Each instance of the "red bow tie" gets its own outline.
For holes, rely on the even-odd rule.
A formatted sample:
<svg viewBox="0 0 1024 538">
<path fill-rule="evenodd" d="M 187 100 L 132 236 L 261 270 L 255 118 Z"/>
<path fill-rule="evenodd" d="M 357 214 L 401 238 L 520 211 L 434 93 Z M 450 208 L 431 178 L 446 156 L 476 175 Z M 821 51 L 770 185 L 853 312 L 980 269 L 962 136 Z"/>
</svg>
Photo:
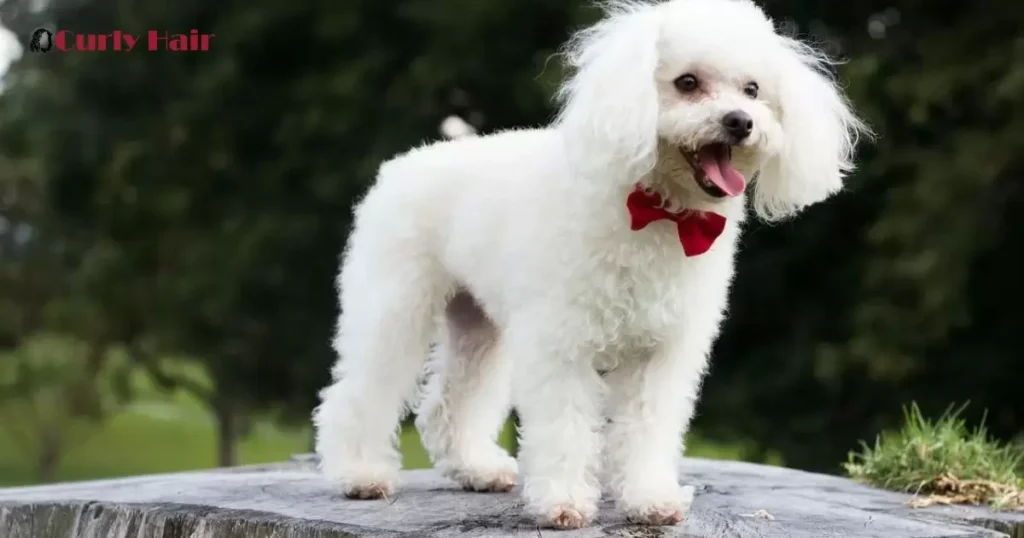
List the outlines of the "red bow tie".
<svg viewBox="0 0 1024 538">
<path fill-rule="evenodd" d="M 655 221 L 666 219 L 676 223 L 679 240 L 687 257 L 696 256 L 707 252 L 724 229 L 727 219 L 718 213 L 689 210 L 677 213 L 673 213 L 663 208 L 661 195 L 654 193 L 648 193 L 638 186 L 636 190 L 627 197 L 626 205 L 631 217 L 631 229 L 635 231 L 640 230 Z"/>
</svg>

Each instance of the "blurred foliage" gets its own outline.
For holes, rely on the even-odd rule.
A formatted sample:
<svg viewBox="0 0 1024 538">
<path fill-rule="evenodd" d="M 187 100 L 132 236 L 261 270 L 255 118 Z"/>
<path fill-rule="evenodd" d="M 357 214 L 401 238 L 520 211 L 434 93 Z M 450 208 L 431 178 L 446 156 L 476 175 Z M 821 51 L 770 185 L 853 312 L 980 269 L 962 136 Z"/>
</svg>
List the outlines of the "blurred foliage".
<svg viewBox="0 0 1024 538">
<path fill-rule="evenodd" d="M 484 131 L 545 123 L 552 115 L 550 96 L 562 73 L 555 51 L 570 31 L 595 19 L 598 11 L 575 0 L 356 0 L 319 5 L 266 0 L 162 3 L 102 0 L 52 0 L 36 13 L 28 0 L 8 0 L 0 6 L 0 19 L 24 41 L 37 26 L 91 32 L 199 29 L 216 35 L 211 53 L 84 53 L 27 55 L 7 73 L 0 106 L 0 239 L 0 346 L 14 347 L 39 328 L 59 327 L 89 341 L 122 344 L 168 386 L 190 384 L 153 359 L 171 354 L 200 358 L 213 384 L 196 392 L 225 417 L 281 408 L 294 420 L 306 420 L 333 359 L 329 346 L 335 315 L 334 274 L 354 202 L 366 187 L 381 159 L 433 137 L 443 117 L 456 112 Z M 698 413 L 696 428 L 717 440 L 754 439 L 762 453 L 778 448 L 788 465 L 831 470 L 854 443 L 900 421 L 899 404 L 916 399 L 927 414 L 966 398 L 989 412 L 989 431 L 1006 439 L 1024 430 L 1019 368 L 1024 300 L 1019 245 L 1023 244 L 1024 102 L 1024 8 L 1010 2 L 768 0 L 765 7 L 786 28 L 849 58 L 840 73 L 857 105 L 881 135 L 876 145 L 864 147 L 847 193 L 782 226 L 751 225 L 744 242 L 732 306 Z M 14 240 L 14 223 L 24 221 L 32 239 Z M 222 435 L 238 432 L 226 417 Z"/>
<path fill-rule="evenodd" d="M 24 452 L 34 459 L 38 480 L 51 481 L 63 455 L 99 429 L 104 418 L 120 408 L 131 365 L 123 354 L 107 357 L 94 368 L 89 356 L 95 352 L 88 344 L 68 336 L 53 334 L 34 334 L 24 339 L 19 347 L 8 351 L 0 351 L 0 432 L 19 445 Z"/>
</svg>

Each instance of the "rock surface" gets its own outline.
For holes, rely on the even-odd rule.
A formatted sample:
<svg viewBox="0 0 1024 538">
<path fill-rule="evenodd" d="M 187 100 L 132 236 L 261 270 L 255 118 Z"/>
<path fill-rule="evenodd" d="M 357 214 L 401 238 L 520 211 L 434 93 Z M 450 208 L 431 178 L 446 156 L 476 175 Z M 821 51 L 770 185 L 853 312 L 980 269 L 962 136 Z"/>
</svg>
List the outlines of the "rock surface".
<svg viewBox="0 0 1024 538">
<path fill-rule="evenodd" d="M 1024 513 L 996 513 L 973 507 L 906 508 L 908 496 L 871 489 L 840 478 L 745 463 L 687 459 L 683 479 L 695 489 L 695 498 L 687 521 L 676 527 L 636 527 L 628 524 L 605 502 L 598 523 L 586 529 L 568 532 L 541 530 L 523 516 L 517 495 L 466 493 L 429 470 L 404 472 L 399 492 L 389 501 L 348 501 L 316 474 L 308 456 L 277 465 L 0 490 L 0 538 L 186 538 L 483 537 L 634 538 L 673 537 L 899 538 L 1024 536 Z"/>
</svg>

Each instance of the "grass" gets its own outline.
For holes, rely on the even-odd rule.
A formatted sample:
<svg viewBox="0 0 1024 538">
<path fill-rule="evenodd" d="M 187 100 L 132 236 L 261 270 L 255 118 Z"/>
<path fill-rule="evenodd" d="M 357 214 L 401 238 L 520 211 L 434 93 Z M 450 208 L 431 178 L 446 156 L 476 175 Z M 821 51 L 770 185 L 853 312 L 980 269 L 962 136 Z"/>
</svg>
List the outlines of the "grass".
<svg viewBox="0 0 1024 538">
<path fill-rule="evenodd" d="M 185 404 L 173 401 L 161 402 L 150 401 L 131 406 L 113 417 L 100 429 L 79 444 L 71 446 L 61 464 L 57 477 L 61 481 L 78 480 L 215 467 L 216 441 L 214 424 L 200 404 Z M 306 451 L 309 437 L 302 429 L 289 430 L 264 422 L 258 422 L 250 434 L 239 445 L 239 459 L 246 464 L 284 460 L 291 454 Z M 34 470 L 28 453 L 4 439 L 0 439 L 0 485 L 30 484 L 35 481 Z"/>
<path fill-rule="evenodd" d="M 1024 475 L 1022 471 L 1024 451 L 1021 447 L 997 442 L 989 437 L 983 423 L 972 430 L 960 416 L 963 408 L 948 410 L 934 422 L 925 418 L 916 404 L 904 409 L 904 420 L 900 431 L 880 434 L 872 447 L 863 443 L 860 452 L 851 452 L 844 466 L 847 473 L 856 480 L 882 488 L 916 494 L 910 505 L 920 507 L 935 504 L 986 504 L 998 509 L 1024 509 Z"/>
<path fill-rule="evenodd" d="M 108 420 L 103 426 L 81 442 L 70 447 L 60 466 L 57 480 L 68 481 L 213 468 L 216 464 L 216 430 L 210 415 L 203 405 L 185 393 L 168 394 L 152 392 Z M 248 464 L 282 461 L 294 454 L 309 451 L 310 431 L 308 427 L 285 428 L 268 420 L 260 420 L 239 445 L 239 463 Z M 31 455 L 17 446 L 5 435 L 0 424 L 0 486 L 29 485 L 36 481 Z M 687 453 L 692 456 L 721 459 L 746 459 L 751 452 L 742 444 L 721 445 L 690 437 Z M 400 439 L 406 469 L 431 467 L 415 429 L 408 428 L 402 431 Z M 515 431 L 507 424 L 500 438 L 504 446 L 510 446 Z M 767 462 L 781 464 L 781 458 L 772 455 Z"/>
</svg>

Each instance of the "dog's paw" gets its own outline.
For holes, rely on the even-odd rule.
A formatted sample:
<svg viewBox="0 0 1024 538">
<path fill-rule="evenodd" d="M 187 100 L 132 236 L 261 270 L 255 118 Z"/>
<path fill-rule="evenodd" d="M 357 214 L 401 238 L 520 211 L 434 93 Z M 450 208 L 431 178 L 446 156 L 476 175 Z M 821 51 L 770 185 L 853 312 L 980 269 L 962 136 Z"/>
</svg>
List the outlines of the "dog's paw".
<svg viewBox="0 0 1024 538">
<path fill-rule="evenodd" d="M 593 511 L 583 510 L 576 506 L 565 504 L 556 507 L 538 519 L 538 523 L 543 527 L 552 528 L 558 530 L 571 530 L 580 529 L 588 525 L 593 516 Z"/>
<path fill-rule="evenodd" d="M 626 510 L 626 519 L 631 523 L 641 525 L 664 526 L 670 526 L 679 524 L 685 519 L 688 508 L 679 503 L 670 502 L 652 506 L 631 508 Z"/>
<path fill-rule="evenodd" d="M 578 529 L 587 526 L 597 514 L 601 491 L 596 475 L 589 474 L 576 481 L 567 481 L 561 476 L 544 476 L 532 475 L 527 471 L 523 477 L 522 495 L 526 512 L 537 520 L 539 526 L 561 530 Z"/>
<path fill-rule="evenodd" d="M 479 492 L 507 492 L 511 490 L 517 485 L 518 475 L 518 466 L 516 460 L 510 456 L 502 449 L 495 447 L 494 453 L 485 458 L 477 458 L 471 463 L 463 461 L 456 464 L 450 460 L 438 462 L 438 467 L 443 475 L 459 483 L 464 490 Z"/>
<path fill-rule="evenodd" d="M 329 482 L 335 484 L 347 498 L 367 500 L 386 498 L 393 494 L 398 476 L 398 468 L 389 462 L 361 460 L 350 465 L 341 466 L 335 465 L 322 465 L 325 461 L 329 463 L 337 460 L 322 460 L 321 471 Z"/>
<path fill-rule="evenodd" d="M 665 526 L 677 525 L 685 519 L 693 500 L 693 487 L 688 486 L 680 488 L 671 488 L 671 493 L 655 496 L 647 496 L 630 500 L 622 499 L 619 503 L 620 508 L 629 522 L 642 525 Z"/>
<path fill-rule="evenodd" d="M 518 473 L 514 470 L 492 470 L 479 472 L 471 471 L 464 471 L 457 480 L 462 486 L 464 490 L 478 492 L 489 492 L 494 493 L 511 491 L 517 484 Z"/>
<path fill-rule="evenodd" d="M 388 482 L 368 482 L 370 483 L 350 484 L 343 487 L 344 494 L 348 499 L 370 500 L 386 498 L 391 496 L 394 491 L 394 487 L 392 483 Z"/>
</svg>

